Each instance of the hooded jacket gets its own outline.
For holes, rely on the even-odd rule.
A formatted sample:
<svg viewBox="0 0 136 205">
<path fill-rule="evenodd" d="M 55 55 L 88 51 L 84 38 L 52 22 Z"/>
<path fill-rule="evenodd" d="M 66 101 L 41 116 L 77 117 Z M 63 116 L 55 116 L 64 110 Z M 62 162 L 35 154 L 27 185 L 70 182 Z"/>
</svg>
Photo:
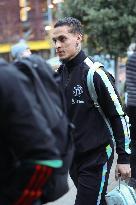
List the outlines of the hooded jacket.
<svg viewBox="0 0 136 205">
<path fill-rule="evenodd" d="M 22 79 L 26 83 L 28 82 L 20 72 L 19 72 L 12 66 L 3 61 L 4 62 L 0 62 L 0 166 L 0 183 L 2 188 L 2 184 L 6 181 L 14 169 L 20 161 L 39 160 L 45 160 L 60 159 L 59 152 L 56 147 L 55 140 L 52 136 L 51 130 L 48 128 L 46 120 L 40 113 L 37 109 L 40 109 L 33 104 L 33 98 L 31 98 L 31 102 L 29 101 L 27 96 L 30 94 L 22 88 L 21 81 Z"/>
</svg>

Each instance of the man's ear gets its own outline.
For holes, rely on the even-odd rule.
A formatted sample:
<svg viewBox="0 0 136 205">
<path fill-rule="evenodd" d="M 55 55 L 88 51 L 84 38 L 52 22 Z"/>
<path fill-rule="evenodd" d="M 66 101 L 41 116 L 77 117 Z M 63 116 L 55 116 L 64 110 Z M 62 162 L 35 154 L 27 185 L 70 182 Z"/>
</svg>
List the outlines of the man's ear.
<svg viewBox="0 0 136 205">
<path fill-rule="evenodd" d="M 78 47 L 81 43 L 82 39 L 82 35 L 81 34 L 77 34 L 76 39 L 76 46 Z"/>
<path fill-rule="evenodd" d="M 77 39 L 80 43 L 83 39 L 83 36 L 80 34 L 77 35 Z"/>
</svg>

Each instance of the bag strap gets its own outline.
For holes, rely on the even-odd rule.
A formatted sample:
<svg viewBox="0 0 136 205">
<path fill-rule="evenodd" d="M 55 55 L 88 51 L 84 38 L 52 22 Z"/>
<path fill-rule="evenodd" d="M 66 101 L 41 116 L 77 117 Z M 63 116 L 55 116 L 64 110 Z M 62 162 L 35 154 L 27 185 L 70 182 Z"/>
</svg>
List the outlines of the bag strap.
<svg viewBox="0 0 136 205">
<path fill-rule="evenodd" d="M 94 83 L 93 79 L 94 77 L 94 73 L 98 70 L 96 69 L 100 69 L 104 67 L 104 65 L 98 62 L 93 63 L 91 59 L 87 57 L 84 61 L 90 68 L 87 75 L 87 85 L 89 93 L 91 98 L 94 102 L 95 109 L 96 108 L 97 108 L 99 112 L 102 116 L 106 124 L 109 129 L 112 136 L 113 138 L 113 133 L 112 129 L 110 125 L 110 123 L 106 117 L 103 111 L 98 102 L 98 97 L 96 92 Z"/>
</svg>

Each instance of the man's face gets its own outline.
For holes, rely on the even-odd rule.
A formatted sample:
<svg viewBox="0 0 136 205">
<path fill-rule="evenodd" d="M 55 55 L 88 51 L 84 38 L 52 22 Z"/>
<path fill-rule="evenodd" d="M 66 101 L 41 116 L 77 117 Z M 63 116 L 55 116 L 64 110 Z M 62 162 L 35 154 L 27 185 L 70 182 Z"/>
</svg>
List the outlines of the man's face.
<svg viewBox="0 0 136 205">
<path fill-rule="evenodd" d="M 76 33 L 77 34 L 73 33 L 70 32 L 71 28 L 67 26 L 62 26 L 54 28 L 52 35 L 52 39 L 54 43 L 56 50 L 57 53 L 61 61 L 62 60 L 70 60 L 75 57 L 78 53 L 81 46 L 81 44 L 82 36 L 80 34 Z"/>
</svg>

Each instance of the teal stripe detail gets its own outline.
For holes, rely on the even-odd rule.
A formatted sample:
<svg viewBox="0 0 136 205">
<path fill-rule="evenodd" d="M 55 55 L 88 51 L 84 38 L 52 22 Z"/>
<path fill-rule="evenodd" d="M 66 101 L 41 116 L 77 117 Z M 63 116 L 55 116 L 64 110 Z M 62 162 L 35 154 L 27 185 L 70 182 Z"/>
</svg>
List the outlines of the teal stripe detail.
<svg viewBox="0 0 136 205">
<path fill-rule="evenodd" d="M 112 100 L 114 103 L 115 107 L 117 111 L 120 116 L 121 121 L 122 123 L 125 139 L 125 150 L 129 155 L 131 152 L 129 148 L 130 140 L 130 135 L 128 127 L 128 125 L 127 121 L 125 121 L 124 113 L 121 105 L 118 99 L 118 96 L 117 96 L 113 87 L 110 81 L 105 73 L 102 69 L 98 69 L 95 71 L 99 74 L 108 90 L 108 91 L 110 94 L 110 96 Z"/>
<path fill-rule="evenodd" d="M 106 147 L 106 152 L 109 160 L 109 158 L 110 158 L 112 153 L 112 149 L 110 145 L 109 145 L 107 146 Z"/>
<path fill-rule="evenodd" d="M 124 131 L 125 139 L 125 151 L 129 154 L 131 154 L 131 151 L 129 147 L 130 143 L 131 139 L 130 141 L 130 133 L 128 125 L 127 127 L 128 124 L 126 120 L 126 118 L 121 116 L 121 119 Z"/>
<path fill-rule="evenodd" d="M 107 161 L 103 167 L 102 176 L 101 184 L 100 188 L 99 195 L 97 203 L 97 205 L 99 205 L 101 200 L 101 196 L 105 182 L 106 178 L 107 170 Z M 110 144 L 106 146 L 106 151 L 108 158 L 108 160 L 111 156 L 112 152 L 112 148 L 111 148 Z"/>
<path fill-rule="evenodd" d="M 108 91 L 110 94 L 110 96 L 112 100 L 113 101 L 117 111 L 119 115 L 124 115 L 124 113 L 122 109 L 122 107 L 118 99 L 118 96 L 117 96 L 113 87 L 105 72 L 101 69 L 97 69 L 96 72 L 99 74 L 108 90 Z"/>
<path fill-rule="evenodd" d="M 62 160 L 35 160 L 34 163 L 45 166 L 54 167 L 52 168 L 57 168 L 62 167 L 63 163 Z"/>
<path fill-rule="evenodd" d="M 100 188 L 99 194 L 97 202 L 97 205 L 99 205 L 101 200 L 101 196 L 103 189 L 106 178 L 107 168 L 107 161 L 103 167 L 102 176 L 102 178 Z"/>
</svg>

